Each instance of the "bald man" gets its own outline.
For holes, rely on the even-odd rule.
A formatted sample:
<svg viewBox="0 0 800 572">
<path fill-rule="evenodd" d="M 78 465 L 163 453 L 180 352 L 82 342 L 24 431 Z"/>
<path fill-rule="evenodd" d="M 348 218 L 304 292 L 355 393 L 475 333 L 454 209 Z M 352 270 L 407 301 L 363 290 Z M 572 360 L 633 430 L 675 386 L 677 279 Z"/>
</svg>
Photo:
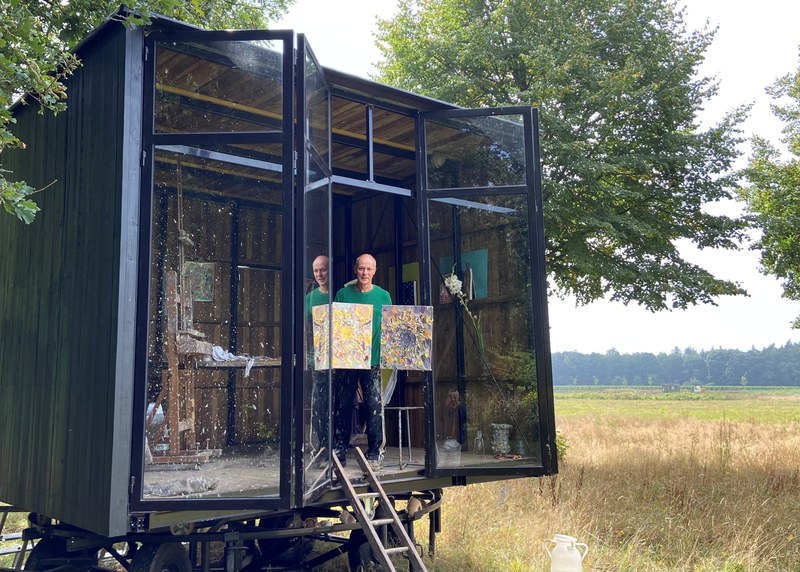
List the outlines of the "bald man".
<svg viewBox="0 0 800 572">
<path fill-rule="evenodd" d="M 313 342 L 309 339 L 309 365 L 312 369 L 312 429 L 317 441 L 317 451 L 328 449 L 329 425 L 329 403 L 328 370 L 317 370 L 313 368 Z M 306 295 L 305 303 L 306 319 L 310 328 L 312 323 L 312 307 L 330 303 L 329 280 L 329 260 L 327 256 L 321 255 L 316 257 L 312 263 L 312 270 L 314 278 L 318 286 Z M 322 456 L 320 461 L 314 464 L 316 468 L 322 467 L 328 454 Z"/>
<path fill-rule="evenodd" d="M 338 291 L 335 297 L 336 302 L 373 305 L 371 366 L 369 370 L 343 370 L 340 381 L 337 385 L 337 413 L 335 421 L 334 451 L 341 462 L 345 463 L 345 453 L 351 437 L 352 421 L 352 406 L 357 386 L 360 382 L 364 395 L 364 405 L 366 409 L 366 415 L 368 446 L 366 457 L 373 469 L 380 469 L 383 444 L 383 423 L 382 390 L 380 364 L 380 348 L 382 305 L 392 305 L 391 294 L 373 283 L 377 263 L 373 256 L 365 253 L 357 258 L 354 268 L 356 279 L 355 283 L 345 286 Z"/>
</svg>

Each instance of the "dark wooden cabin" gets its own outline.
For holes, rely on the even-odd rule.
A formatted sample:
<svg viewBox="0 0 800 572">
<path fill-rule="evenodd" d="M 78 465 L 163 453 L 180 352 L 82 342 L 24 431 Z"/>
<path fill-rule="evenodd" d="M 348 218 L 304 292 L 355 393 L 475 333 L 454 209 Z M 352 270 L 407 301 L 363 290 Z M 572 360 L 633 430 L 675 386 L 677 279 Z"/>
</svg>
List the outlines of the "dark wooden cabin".
<svg viewBox="0 0 800 572">
<path fill-rule="evenodd" d="M 303 298 L 313 283 L 311 263 L 318 254 L 330 256 L 333 291 L 352 278 L 354 257 L 369 251 L 377 259 L 376 283 L 390 292 L 394 303 L 434 307 L 432 371 L 396 372 L 385 406 L 386 455 L 380 477 L 389 491 L 423 490 L 486 480 L 550 474 L 556 471 L 536 110 L 526 107 L 468 110 L 318 66 L 304 36 L 288 31 L 202 32 L 169 19 L 155 18 L 147 28 L 128 28 L 110 19 L 76 50 L 83 64 L 68 81 L 69 109 L 60 115 L 40 114 L 33 100 L 15 106 L 16 134 L 28 145 L 25 151 L 3 151 L 3 167 L 35 187 L 49 187 L 35 197 L 42 210 L 29 227 L 6 215 L 0 226 L 0 500 L 106 536 L 247 511 L 287 510 L 342 498 L 329 470 L 311 468 L 311 374 L 307 364 L 309 338 Z M 453 299 L 442 279 L 454 272 L 462 281 L 466 304 Z M 232 359 L 213 360 L 214 351 Z"/>
</svg>

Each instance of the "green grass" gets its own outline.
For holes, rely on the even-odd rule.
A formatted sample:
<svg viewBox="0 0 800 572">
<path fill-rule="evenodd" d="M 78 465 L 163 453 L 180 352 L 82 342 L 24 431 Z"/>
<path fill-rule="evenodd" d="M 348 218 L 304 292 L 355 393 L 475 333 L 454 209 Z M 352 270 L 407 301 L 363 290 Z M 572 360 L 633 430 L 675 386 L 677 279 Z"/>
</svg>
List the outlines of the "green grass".
<svg viewBox="0 0 800 572">
<path fill-rule="evenodd" d="M 557 417 L 575 417 L 592 416 L 598 419 L 618 417 L 627 418 L 638 418 L 644 420 L 670 419 L 726 420 L 730 421 L 780 424 L 800 422 L 800 394 L 769 390 L 740 392 L 717 389 L 698 394 L 688 392 L 662 393 L 639 391 L 628 389 L 614 392 L 609 391 L 556 393 L 554 400 Z"/>
</svg>

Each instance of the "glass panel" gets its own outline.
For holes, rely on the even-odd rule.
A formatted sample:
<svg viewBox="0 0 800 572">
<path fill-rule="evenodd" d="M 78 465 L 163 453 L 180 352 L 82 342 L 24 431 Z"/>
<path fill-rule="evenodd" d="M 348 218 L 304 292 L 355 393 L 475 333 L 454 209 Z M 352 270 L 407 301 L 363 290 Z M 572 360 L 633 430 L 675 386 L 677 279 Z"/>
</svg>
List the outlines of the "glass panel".
<svg viewBox="0 0 800 572">
<path fill-rule="evenodd" d="M 281 311 L 282 233 L 281 196 L 275 171 L 226 150 L 175 146 L 155 149 L 148 347 L 148 413 L 146 419 L 147 449 L 143 489 L 144 499 L 277 496 L 279 483 Z"/>
<path fill-rule="evenodd" d="M 279 159 L 280 145 L 251 145 L 226 145 L 203 147 L 184 145 L 159 146 L 155 156 L 154 179 L 156 186 L 174 184 L 171 178 L 175 175 L 165 168 L 168 165 L 176 166 L 180 160 L 182 182 L 184 190 L 201 192 L 223 197 L 232 197 L 242 200 L 254 200 L 280 206 L 280 186 L 282 182 L 282 166 Z"/>
<path fill-rule="evenodd" d="M 366 178 L 368 155 L 364 146 L 345 145 L 340 143 L 333 143 L 332 148 L 332 160 L 333 166 L 337 173 L 348 177 L 365 180 Z"/>
<path fill-rule="evenodd" d="M 306 53 L 305 60 L 305 85 L 306 91 L 305 96 L 307 117 L 305 124 L 308 141 L 321 159 L 327 163 L 329 152 L 329 133 L 330 135 L 328 89 L 320 72 L 310 55 Z M 309 182 L 313 182 L 316 178 L 309 178 Z"/>
<path fill-rule="evenodd" d="M 377 107 L 373 109 L 373 134 L 375 145 L 382 145 L 411 153 L 415 153 L 415 120 L 411 117 Z"/>
<path fill-rule="evenodd" d="M 349 177 L 362 179 L 366 179 L 368 157 L 366 150 L 366 110 L 363 104 L 338 97 L 332 97 L 332 136 L 335 142 L 332 147 L 332 166 L 337 172 Z"/>
<path fill-rule="evenodd" d="M 522 185 L 526 184 L 524 128 L 521 115 L 510 115 L 501 117 L 484 116 L 453 118 L 438 120 L 425 120 L 426 156 L 429 190 L 450 188 L 485 187 L 508 185 Z"/>
<path fill-rule="evenodd" d="M 408 188 L 415 186 L 416 172 L 415 124 L 413 118 L 383 109 L 375 107 L 373 113 L 374 172 L 376 181 L 392 184 Z"/>
<path fill-rule="evenodd" d="M 372 107 L 373 179 L 378 182 L 411 189 L 416 186 L 416 171 L 415 122 L 413 118 L 377 107 Z M 337 97 L 333 97 L 333 165 L 339 175 L 367 181 L 369 157 L 368 152 L 367 124 L 368 106 L 362 103 L 350 101 Z"/>
<path fill-rule="evenodd" d="M 281 131 L 283 87 L 283 42 L 257 41 L 223 41 L 198 43 L 176 42 L 161 42 L 156 45 L 155 125 L 155 132 L 232 132 Z"/>
<path fill-rule="evenodd" d="M 330 355 L 323 358 L 315 351 L 314 340 L 321 341 L 322 318 L 314 319 L 314 308 L 332 303 L 331 289 L 332 279 L 329 242 L 330 190 L 327 184 L 306 193 L 306 239 L 305 338 L 306 366 L 304 370 L 304 429 L 306 461 L 310 466 L 305 473 L 305 492 L 311 492 L 329 481 L 330 474 L 331 432 L 331 370 L 322 367 L 320 363 L 330 363 Z"/>
<path fill-rule="evenodd" d="M 331 409 L 332 370 L 326 366 L 331 360 L 329 343 L 322 344 L 322 330 L 330 331 L 330 313 L 325 314 L 327 319 L 315 314 L 315 309 L 320 310 L 332 302 L 332 279 L 330 237 L 331 196 L 330 181 L 330 100 L 328 87 L 310 52 L 306 50 L 303 56 L 305 93 L 300 94 L 305 104 L 304 139 L 300 144 L 305 153 L 306 170 L 301 185 L 304 193 L 305 211 L 303 218 L 305 231 L 305 251 L 303 260 L 297 261 L 305 268 L 304 301 L 304 352 L 305 358 L 303 396 L 304 462 L 303 473 L 304 493 L 307 500 L 315 498 L 325 491 L 331 480 L 332 466 L 330 461 L 332 436 Z"/>
<path fill-rule="evenodd" d="M 438 467 L 506 467 L 541 465 L 538 429 L 537 384 L 533 342 L 533 314 L 530 279 L 531 274 L 526 195 L 457 199 L 434 199 L 429 202 L 435 316 L 434 323 L 434 353 L 437 462 Z"/>
<path fill-rule="evenodd" d="M 389 154 L 374 152 L 374 173 L 376 181 L 384 183 L 411 189 L 415 187 L 416 175 L 416 163 L 414 159 L 402 157 L 393 154 Z"/>
</svg>

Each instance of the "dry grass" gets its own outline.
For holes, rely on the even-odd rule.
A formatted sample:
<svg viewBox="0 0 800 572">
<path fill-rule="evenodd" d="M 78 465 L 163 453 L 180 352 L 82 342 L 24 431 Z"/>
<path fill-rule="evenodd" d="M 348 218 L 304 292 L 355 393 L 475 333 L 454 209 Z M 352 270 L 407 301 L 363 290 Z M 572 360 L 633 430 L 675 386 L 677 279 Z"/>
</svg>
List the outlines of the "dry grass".
<svg viewBox="0 0 800 572">
<path fill-rule="evenodd" d="M 557 424 L 571 447 L 557 477 L 500 482 L 447 490 L 437 557 L 430 568 L 437 571 L 549 571 L 549 561 L 542 544 L 557 532 L 576 536 L 591 547 L 583 570 L 646 572 L 800 572 L 800 421 L 782 423 L 694 419 L 672 413 L 667 418 L 644 421 L 634 416 L 563 415 Z"/>
<path fill-rule="evenodd" d="M 687 402 L 640 401 L 633 406 L 607 400 L 571 404 L 562 396 L 557 397 L 558 428 L 571 446 L 557 476 L 551 478 L 504 481 L 446 490 L 436 559 L 426 559 L 430 572 L 548 572 L 550 563 L 542 544 L 558 532 L 575 536 L 591 547 L 583 566 L 586 572 L 800 572 L 800 408 L 786 410 L 786 398 L 760 396 L 736 401 L 735 407 L 750 413 L 742 415 L 729 404 L 708 404 L 721 414 L 709 419 L 709 410 Z M 325 570 L 347 570 L 344 557 L 326 565 Z M 417 526 L 417 539 L 425 544 L 427 537 L 426 519 Z M 773 412 L 764 402 L 776 403 Z"/>
</svg>

